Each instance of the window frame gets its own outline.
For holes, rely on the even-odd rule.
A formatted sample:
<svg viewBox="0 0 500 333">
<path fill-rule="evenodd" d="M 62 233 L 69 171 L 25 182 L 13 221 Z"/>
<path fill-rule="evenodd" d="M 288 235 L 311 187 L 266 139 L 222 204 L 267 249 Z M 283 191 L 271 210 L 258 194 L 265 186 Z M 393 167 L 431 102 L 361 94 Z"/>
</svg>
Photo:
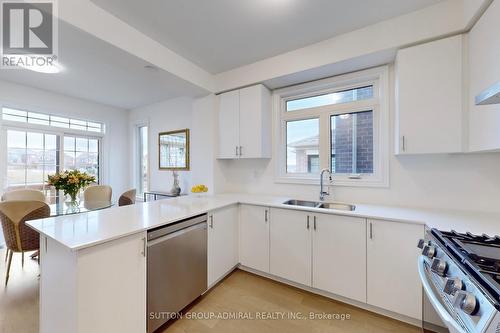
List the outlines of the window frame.
<svg viewBox="0 0 500 333">
<path fill-rule="evenodd" d="M 146 132 L 148 143 L 152 143 L 151 142 L 151 126 L 149 118 L 144 118 L 140 119 L 137 119 L 130 122 L 130 130 L 132 133 L 132 162 L 133 164 L 131 170 L 134 187 L 138 189 L 137 185 L 140 180 L 140 172 L 139 168 L 141 147 L 140 149 L 139 144 L 139 129 L 142 127 L 147 127 L 147 134 Z M 148 144 L 148 168 L 147 166 L 148 181 L 147 188 L 143 191 L 149 191 L 151 187 L 151 162 L 150 145 Z M 143 195 L 137 191 L 136 196 L 136 200 L 140 201 L 144 201 Z"/>
<path fill-rule="evenodd" d="M 19 127 L 26 126 L 31 129 L 33 126 L 43 128 L 49 128 L 55 131 L 69 131 L 73 133 L 90 133 L 90 136 L 104 136 L 106 129 L 105 122 L 89 120 L 78 118 L 74 118 L 70 116 L 65 116 L 58 114 L 54 114 L 42 112 L 35 110 L 30 110 L 9 105 L 10 104 L 0 105 L 0 123 Z M 16 111 L 26 112 L 26 121 L 20 121 L 3 119 L 3 109 L 10 109 Z M 47 117 L 48 124 L 40 124 L 29 122 L 29 119 L 35 119 L 42 120 L 42 119 L 30 116 L 29 113 L 45 116 Z M 52 122 L 61 123 L 59 120 L 52 120 L 52 117 L 66 119 L 68 120 L 68 127 L 52 125 Z M 89 130 L 88 128 L 97 128 L 89 125 L 89 123 L 94 124 L 100 124 L 100 131 Z M 80 126 L 85 126 L 87 130 L 72 128 L 71 125 Z M 85 125 L 73 123 L 71 122 L 78 122 L 85 123 Z M 19 118 L 23 118 L 20 115 Z"/>
<path fill-rule="evenodd" d="M 100 121 L 86 120 L 84 121 L 98 123 L 102 124 L 103 132 L 97 132 L 75 129 L 46 125 L 7 120 L 2 119 L 1 112 L 3 108 L 8 108 L 28 112 L 41 113 L 57 117 L 61 117 L 75 119 L 70 117 L 57 114 L 51 114 L 40 112 L 34 108 L 33 110 L 22 107 L 18 107 L 8 104 L 4 104 L 0 103 L 0 146 L 7 147 L 7 131 L 11 130 L 35 132 L 58 135 L 61 141 L 60 146 L 59 157 L 61 165 L 60 164 L 61 171 L 64 167 L 64 136 L 68 136 L 85 137 L 91 139 L 97 139 L 98 143 L 99 183 L 106 183 L 106 179 L 104 154 L 105 150 L 106 135 L 105 131 L 106 127 L 105 123 Z M 4 191 L 8 183 L 7 178 L 7 148 L 0 150 L 0 191 Z"/>
<path fill-rule="evenodd" d="M 351 174 L 333 174 L 333 185 L 346 186 L 389 187 L 389 81 L 388 77 L 389 73 L 388 66 L 381 66 L 375 68 L 329 78 L 280 89 L 273 92 L 273 112 L 275 135 L 274 139 L 275 173 L 275 183 L 307 184 L 319 184 L 319 174 L 293 174 L 287 173 L 286 156 L 287 143 L 286 138 L 286 121 L 292 121 L 319 118 L 319 148 L 320 170 L 326 168 L 331 169 L 331 116 L 364 111 L 373 111 L 373 152 L 374 174 L 365 174 L 358 178 Z M 286 105 L 288 101 L 373 85 L 373 98 L 343 103 L 333 104 L 290 111 L 286 111 Z"/>
<path fill-rule="evenodd" d="M 143 123 L 139 123 L 134 126 L 135 134 L 135 140 L 136 150 L 134 162 L 136 169 L 134 173 L 135 175 L 134 180 L 135 186 L 138 190 L 137 193 L 137 197 L 143 198 L 144 192 L 149 192 L 150 180 L 150 169 L 149 146 L 149 123 Z M 147 168 L 146 173 L 147 177 L 146 188 L 144 188 L 143 177 L 142 171 L 141 170 L 142 166 L 143 152 L 141 138 L 141 129 L 145 127 L 147 132 L 145 134 L 147 138 L 148 144 L 146 148 L 147 150 Z"/>
</svg>

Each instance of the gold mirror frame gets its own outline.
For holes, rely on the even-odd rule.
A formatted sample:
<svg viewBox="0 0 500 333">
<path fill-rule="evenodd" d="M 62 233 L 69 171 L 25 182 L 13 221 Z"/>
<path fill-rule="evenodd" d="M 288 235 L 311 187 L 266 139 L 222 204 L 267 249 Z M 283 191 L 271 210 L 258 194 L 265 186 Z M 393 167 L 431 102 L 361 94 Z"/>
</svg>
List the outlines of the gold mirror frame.
<svg viewBox="0 0 500 333">
<path fill-rule="evenodd" d="M 190 171 L 190 146 L 189 129 L 178 130 L 158 133 L 158 162 L 159 170 L 185 171 Z M 180 133 L 184 133 L 186 138 L 186 143 L 185 150 L 186 148 L 185 157 L 185 167 L 162 167 L 161 154 L 161 137 L 168 135 L 178 134 Z"/>
</svg>

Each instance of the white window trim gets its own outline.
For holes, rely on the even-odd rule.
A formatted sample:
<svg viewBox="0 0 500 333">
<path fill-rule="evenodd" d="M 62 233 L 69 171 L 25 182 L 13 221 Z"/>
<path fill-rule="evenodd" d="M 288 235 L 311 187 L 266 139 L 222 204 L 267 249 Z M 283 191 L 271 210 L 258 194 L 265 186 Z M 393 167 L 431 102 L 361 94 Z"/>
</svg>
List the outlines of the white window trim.
<svg viewBox="0 0 500 333">
<path fill-rule="evenodd" d="M 350 179 L 348 174 L 333 174 L 333 186 L 371 187 L 389 187 L 389 73 L 388 66 L 381 66 L 375 68 L 316 81 L 277 90 L 273 92 L 274 149 L 273 153 L 275 157 L 275 183 L 307 184 L 319 185 L 319 174 L 286 174 L 286 121 L 313 118 L 320 118 L 320 138 L 319 142 L 320 160 L 320 169 L 330 168 L 330 138 L 329 131 L 331 115 L 340 114 L 347 112 L 373 110 L 374 122 L 379 125 L 374 127 L 374 174 L 360 179 Z M 365 86 L 366 85 L 374 85 L 374 99 L 323 106 L 301 110 L 286 112 L 285 107 L 288 100 L 313 96 Z"/>
<path fill-rule="evenodd" d="M 138 143 L 138 129 L 143 126 L 148 126 L 148 132 L 147 134 L 148 138 L 148 143 L 150 143 L 151 137 L 150 121 L 148 117 L 147 119 L 142 119 L 131 122 L 132 140 L 133 140 L 132 150 L 132 161 L 133 165 L 131 169 L 133 183 L 132 187 L 136 188 L 139 178 L 139 171 L 138 167 L 139 163 L 139 151 L 140 149 Z M 151 182 L 151 160 L 150 151 L 148 153 L 148 168 L 147 170 L 149 179 L 148 184 L 148 188 L 144 191 L 149 191 Z M 136 198 L 137 200 L 142 201 L 143 197 L 141 193 L 137 193 Z M 149 145 L 147 149 L 149 150 Z"/>
</svg>

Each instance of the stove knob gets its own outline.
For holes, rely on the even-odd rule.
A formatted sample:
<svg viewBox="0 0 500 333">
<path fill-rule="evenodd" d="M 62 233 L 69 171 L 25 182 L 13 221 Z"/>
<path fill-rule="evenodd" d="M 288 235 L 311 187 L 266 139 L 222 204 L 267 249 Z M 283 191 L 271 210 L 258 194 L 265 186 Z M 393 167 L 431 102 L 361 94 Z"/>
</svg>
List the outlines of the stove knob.
<svg viewBox="0 0 500 333">
<path fill-rule="evenodd" d="M 439 275 L 444 276 L 447 270 L 447 265 L 446 261 L 436 258 L 434 258 L 431 265 L 431 270 L 438 274 Z"/>
<path fill-rule="evenodd" d="M 444 288 L 444 292 L 449 295 L 454 295 L 456 292 L 464 289 L 463 282 L 458 278 L 447 278 L 446 281 Z"/>
<path fill-rule="evenodd" d="M 418 248 L 423 249 L 424 247 L 429 245 L 430 244 L 423 239 L 420 239 L 417 245 Z"/>
<path fill-rule="evenodd" d="M 454 307 L 458 308 L 465 312 L 465 313 L 469 315 L 473 315 L 476 314 L 479 309 L 479 303 L 478 303 L 476 298 L 472 293 L 464 291 L 458 291 L 455 296 L 453 303 Z"/>
<path fill-rule="evenodd" d="M 432 259 L 436 254 L 436 249 L 435 247 L 431 245 L 426 245 L 428 246 L 424 246 L 422 253 L 423 255 L 429 257 L 427 258 Z"/>
</svg>

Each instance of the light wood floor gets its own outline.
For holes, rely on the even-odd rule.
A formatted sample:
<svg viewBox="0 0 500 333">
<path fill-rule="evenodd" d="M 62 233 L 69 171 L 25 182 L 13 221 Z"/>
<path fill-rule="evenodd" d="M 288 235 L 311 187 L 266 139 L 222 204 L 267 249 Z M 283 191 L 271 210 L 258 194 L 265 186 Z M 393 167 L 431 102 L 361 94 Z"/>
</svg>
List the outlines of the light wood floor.
<svg viewBox="0 0 500 333">
<path fill-rule="evenodd" d="M 295 319 L 269 320 L 260 320 L 188 319 L 184 317 L 173 322 L 161 333 L 228 332 L 236 332 L 240 333 L 253 332 L 265 333 L 326 332 L 380 333 L 384 332 L 413 333 L 422 332 L 419 328 L 351 306 L 261 277 L 240 270 L 236 270 L 211 291 L 192 305 L 186 312 L 195 313 L 215 313 L 215 315 L 239 311 L 255 315 L 257 312 L 280 313 L 300 313 L 307 317 L 310 313 L 349 314 L 350 320 L 300 320 Z"/>
<path fill-rule="evenodd" d="M 25 254 L 25 261 L 24 270 L 21 266 L 21 254 L 14 254 L 13 256 L 9 282 L 5 288 L 5 271 L 6 267 L 5 258 L 5 249 L 0 249 L 0 333 L 38 333 L 39 312 L 38 314 L 39 281 L 38 277 L 39 269 L 37 262 L 29 258 L 29 255 Z"/>
<path fill-rule="evenodd" d="M 219 314 L 241 312 L 252 318 L 258 313 L 300 313 L 308 317 L 309 313 L 325 313 L 350 314 L 350 320 L 297 320 L 285 319 L 271 320 L 191 319 L 184 318 L 173 322 L 162 333 L 234 332 L 243 333 L 250 332 L 269 333 L 294 332 L 350 332 L 361 333 L 396 332 L 400 333 L 409 332 L 413 333 L 422 332 L 418 328 L 341 303 L 263 278 L 238 269 L 207 294 L 185 311 L 192 313 L 208 313 Z M 14 254 L 10 280 L 7 288 L 4 287 L 5 269 L 5 250 L 0 248 L 0 333 L 38 333 L 38 308 L 39 268 L 37 263 L 26 256 L 24 269 L 21 268 L 21 256 Z"/>
</svg>

